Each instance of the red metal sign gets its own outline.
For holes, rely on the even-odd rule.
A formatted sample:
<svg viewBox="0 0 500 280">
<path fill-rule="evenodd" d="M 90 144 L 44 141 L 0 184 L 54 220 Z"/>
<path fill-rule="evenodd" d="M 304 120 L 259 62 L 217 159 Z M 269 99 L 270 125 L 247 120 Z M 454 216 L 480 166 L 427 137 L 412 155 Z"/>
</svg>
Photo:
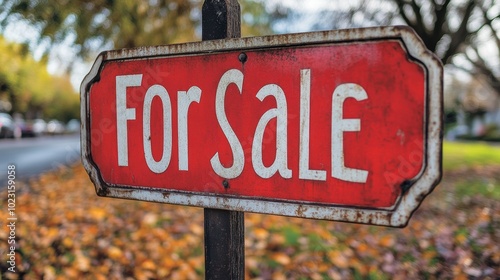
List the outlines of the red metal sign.
<svg viewBox="0 0 500 280">
<path fill-rule="evenodd" d="M 82 153 L 83 161 L 100 195 L 205 207 L 395 226 L 405 225 L 411 214 L 440 179 L 441 152 L 442 68 L 439 62 L 424 46 L 409 28 L 390 27 L 214 41 L 106 52 L 100 55 L 91 71 L 82 84 L 82 118 L 84 122 Z"/>
</svg>

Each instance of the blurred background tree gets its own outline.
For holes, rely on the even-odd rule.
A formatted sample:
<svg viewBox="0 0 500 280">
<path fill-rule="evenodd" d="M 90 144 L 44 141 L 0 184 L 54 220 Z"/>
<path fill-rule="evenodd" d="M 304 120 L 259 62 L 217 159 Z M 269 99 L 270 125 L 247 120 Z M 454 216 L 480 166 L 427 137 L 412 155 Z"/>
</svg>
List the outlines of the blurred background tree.
<svg viewBox="0 0 500 280">
<path fill-rule="evenodd" d="M 29 119 L 38 118 L 42 116 L 48 119 L 54 118 L 65 121 L 79 116 L 79 97 L 75 92 L 69 80 L 68 76 L 52 76 L 47 70 L 46 63 L 36 61 L 32 56 L 28 54 L 25 45 L 6 42 L 4 38 L 0 36 L 0 100 L 2 105 L 0 111 L 8 111 L 22 114 Z"/>
<path fill-rule="evenodd" d="M 455 69 L 446 73 L 466 72 L 471 80 L 478 79 L 491 91 L 500 97 L 500 5 L 497 0 L 390 0 L 316 1 L 282 0 L 269 1 L 259 0 L 239 0 L 242 10 L 242 36 L 256 36 L 284 32 L 296 32 L 291 26 L 302 26 L 301 31 L 348 28 L 387 25 L 409 25 L 416 31 L 429 49 L 438 55 L 447 69 Z M 43 63 L 57 60 L 57 69 L 64 73 L 75 69 L 74 64 L 93 60 L 97 53 L 104 49 L 115 49 L 149 45 L 168 44 L 199 40 L 201 36 L 201 6 L 204 1 L 162 0 L 135 1 L 101 0 L 82 1 L 56 0 L 0 0 L 0 32 L 26 33 L 23 51 L 37 54 Z M 446 106 L 454 116 L 457 108 L 476 117 L 478 111 L 468 112 L 469 106 Z M 307 6 L 318 7 L 314 14 L 307 14 Z M 446 84 L 445 89 L 458 88 Z M 457 79 L 445 79 L 452 82 Z M 12 31 L 14 27 L 21 29 Z"/>
<path fill-rule="evenodd" d="M 51 47 L 69 40 L 79 56 L 86 57 L 95 55 L 95 51 L 100 51 L 104 48 L 130 48 L 140 46 L 168 44 L 200 40 L 201 8 L 204 1 L 167 0 L 133 1 L 103 0 L 82 1 L 54 0 L 50 1 L 26 0 L 2 0 L 0 4 L 0 28 L 5 29 L 10 23 L 22 21 L 36 28 L 38 37 L 34 39 L 38 45 L 45 45 L 44 52 L 48 54 Z M 268 34 L 272 33 L 271 25 L 272 21 L 282 18 L 286 12 L 278 8 L 271 10 L 267 9 L 262 0 L 241 0 L 243 30 L 246 36 Z"/>
<path fill-rule="evenodd" d="M 65 77 L 74 69 L 75 62 L 83 62 L 93 61 L 97 53 L 105 49 L 130 48 L 140 46 L 168 44 L 199 40 L 201 36 L 201 7 L 204 1 L 166 0 L 132 1 L 104 0 L 81 1 L 57 0 L 0 0 L 0 32 L 5 33 L 10 27 L 11 33 L 21 34 L 23 41 L 14 47 L 18 49 L 13 53 L 0 53 L 0 60 L 5 60 L 0 67 L 0 100 L 11 105 L 7 111 L 31 115 L 55 116 L 65 119 L 78 115 L 79 107 L 75 105 L 62 93 L 68 89 L 63 80 L 68 78 L 50 79 L 46 70 L 48 61 L 57 60 L 56 72 Z M 272 23 L 284 17 L 286 11 L 275 5 L 273 11 L 264 5 L 264 1 L 254 0 L 240 1 L 242 12 L 242 30 L 247 36 L 269 34 L 273 33 L 271 27 Z M 32 54 L 39 54 L 40 65 L 36 63 Z M 30 61 L 28 66 L 19 61 Z M 54 95 L 59 97 L 51 100 Z"/>
<path fill-rule="evenodd" d="M 461 133 L 468 138 L 475 138 L 500 141 L 500 3 L 496 0 L 358 0 L 347 3 L 334 5 L 320 12 L 320 16 L 316 16 L 313 26 L 314 30 L 390 25 L 407 25 L 413 28 L 422 39 L 426 46 L 440 58 L 445 66 L 445 76 L 451 75 L 455 78 L 445 78 L 445 102 L 452 102 L 445 105 L 446 127 L 452 130 L 456 128 L 461 132 L 452 131 L 450 139 Z"/>
<path fill-rule="evenodd" d="M 500 4 L 495 0 L 471 0 L 465 1 L 455 0 L 360 0 L 354 1 L 333 10 L 325 10 L 315 23 L 314 29 L 336 29 L 340 28 L 403 24 L 412 27 L 422 39 L 429 50 L 437 54 L 445 65 L 451 65 L 463 69 L 472 74 L 480 74 L 487 78 L 490 85 L 500 94 Z"/>
</svg>

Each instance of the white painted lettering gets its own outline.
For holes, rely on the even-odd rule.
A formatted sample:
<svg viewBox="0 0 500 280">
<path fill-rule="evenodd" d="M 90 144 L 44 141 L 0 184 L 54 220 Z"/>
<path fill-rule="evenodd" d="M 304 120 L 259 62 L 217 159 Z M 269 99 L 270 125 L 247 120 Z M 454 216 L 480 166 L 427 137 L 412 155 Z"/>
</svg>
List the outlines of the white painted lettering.
<svg viewBox="0 0 500 280">
<path fill-rule="evenodd" d="M 322 170 L 312 170 L 309 168 L 310 136 L 310 89 L 311 79 L 310 77 L 311 73 L 310 69 L 302 69 L 300 72 L 300 127 L 299 160 L 299 179 L 313 180 L 326 181 L 326 171 Z"/>
<path fill-rule="evenodd" d="M 117 139 L 118 161 L 118 166 L 128 166 L 128 139 L 127 120 L 135 120 L 136 116 L 134 108 L 127 108 L 126 101 L 126 93 L 127 87 L 134 87 L 141 86 L 142 80 L 142 74 L 136 74 L 134 75 L 126 75 L 116 76 L 116 109 L 117 131 Z"/>
<path fill-rule="evenodd" d="M 332 96 L 331 145 L 331 165 L 332 177 L 346 181 L 360 183 L 365 183 L 369 172 L 365 170 L 355 169 L 345 167 L 343 143 L 343 134 L 345 131 L 349 132 L 360 131 L 360 119 L 343 119 L 343 104 L 345 100 L 350 97 L 355 98 L 358 102 L 368 98 L 365 90 L 359 85 L 351 83 L 346 83 L 338 86 L 334 91 Z"/>
<path fill-rule="evenodd" d="M 287 106 L 285 94 L 279 86 L 275 84 L 268 84 L 260 89 L 256 96 L 261 101 L 268 96 L 273 96 L 276 100 L 277 108 L 271 109 L 264 113 L 259 121 L 254 135 L 252 147 L 252 162 L 255 172 L 262 178 L 269 178 L 275 174 L 277 170 L 283 178 L 292 178 L 292 171 L 288 169 L 287 158 Z M 262 148 L 264 132 L 267 125 L 272 118 L 277 118 L 276 143 L 276 155 L 273 164 L 269 167 L 264 166 L 262 158 Z"/>
<path fill-rule="evenodd" d="M 195 102 L 199 103 L 201 96 L 201 89 L 196 86 L 191 86 L 188 91 L 179 91 L 178 94 L 178 142 L 179 146 L 178 150 L 179 164 L 179 170 L 188 171 L 188 110 L 191 103 Z"/>
<path fill-rule="evenodd" d="M 225 112 L 224 104 L 226 91 L 228 86 L 233 83 L 237 86 L 241 95 L 243 80 L 244 76 L 242 72 L 236 69 L 230 69 L 224 73 L 220 80 L 217 88 L 215 109 L 218 122 L 226 137 L 230 145 L 233 156 L 233 163 L 231 167 L 224 167 L 220 161 L 218 151 L 210 160 L 213 170 L 220 176 L 227 179 L 232 179 L 237 177 L 242 173 L 244 165 L 244 154 L 242 146 L 234 131 L 230 125 Z"/>
<path fill-rule="evenodd" d="M 288 165 L 288 113 L 287 97 L 282 87 L 273 83 L 264 85 L 255 96 L 261 101 L 270 96 L 276 100 L 276 107 L 268 110 L 260 117 L 253 135 L 246 135 L 248 142 L 252 142 L 251 151 L 251 160 L 253 169 L 260 178 L 270 178 L 278 173 L 282 178 L 289 179 L 294 172 Z M 149 87 L 144 96 L 142 124 L 144 155 L 148 168 L 156 174 L 165 172 L 169 167 L 173 150 L 173 110 L 170 97 L 165 86 L 157 84 Z M 338 85 L 333 91 L 331 109 L 331 155 L 331 177 L 349 182 L 366 183 L 369 171 L 345 166 L 344 132 L 361 132 L 361 123 L 360 118 L 344 119 L 343 112 L 345 99 L 353 98 L 357 101 L 362 101 L 368 98 L 366 91 L 359 85 L 352 83 Z M 241 142 L 229 122 L 225 107 L 225 100 L 228 89 L 233 84 L 237 87 L 238 93 L 242 94 L 244 75 L 240 70 L 230 69 L 223 74 L 217 86 L 215 98 L 215 112 L 218 123 L 229 144 L 232 155 L 232 162 L 222 164 L 217 151 L 210 160 L 213 171 L 222 178 L 233 179 L 241 175 L 245 164 L 245 155 Z M 298 159 L 298 178 L 304 180 L 327 181 L 327 171 L 311 169 L 310 165 L 311 79 L 311 69 L 300 69 L 300 98 L 299 143 Z M 117 132 L 118 166 L 129 166 L 128 121 L 136 119 L 136 108 L 127 108 L 127 91 L 131 87 L 141 87 L 143 74 L 116 76 L 116 110 Z M 177 92 L 177 131 L 178 163 L 179 171 L 189 171 L 189 108 L 193 102 L 200 104 L 202 91 L 198 86 L 192 86 L 186 91 L 181 90 Z M 161 103 L 163 121 L 161 125 L 163 132 L 162 143 L 155 152 L 161 152 L 161 157 L 158 161 L 153 156 L 152 137 L 161 137 L 161 133 L 156 133 L 151 126 L 151 118 L 159 115 L 160 112 L 152 112 L 153 99 Z M 274 161 L 268 167 L 264 163 L 263 149 L 269 140 L 263 138 L 266 132 L 276 139 Z M 271 132 L 270 122 L 276 121 L 276 130 Z M 274 148 L 265 150 L 272 152 Z"/>
<path fill-rule="evenodd" d="M 170 162 L 172 150 L 172 112 L 170 98 L 166 89 L 160 85 L 152 85 L 147 91 L 145 97 L 143 111 L 143 135 L 144 153 L 147 164 L 150 170 L 156 173 L 162 173 L 167 169 Z M 154 97 L 159 97 L 163 106 L 163 135 L 162 156 L 159 162 L 153 158 L 151 143 L 151 108 Z"/>
</svg>

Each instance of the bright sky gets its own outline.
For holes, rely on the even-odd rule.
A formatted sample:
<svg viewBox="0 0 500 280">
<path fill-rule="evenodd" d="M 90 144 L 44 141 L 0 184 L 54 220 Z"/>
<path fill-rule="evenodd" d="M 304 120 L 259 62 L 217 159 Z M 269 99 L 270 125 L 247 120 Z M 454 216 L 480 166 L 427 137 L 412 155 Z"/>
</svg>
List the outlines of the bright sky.
<svg viewBox="0 0 500 280">
<path fill-rule="evenodd" d="M 293 9 L 298 9 L 307 14 L 314 14 L 329 7 L 334 7 L 338 1 L 322 0 L 311 0 L 307 1 L 295 0 L 268 0 L 265 4 L 272 5 L 281 4 Z M 53 50 L 53 54 L 49 62 L 48 67 L 49 72 L 53 74 L 62 73 L 65 69 L 60 68 L 64 61 L 70 61 L 74 59 L 74 53 L 71 49 L 69 39 L 68 44 L 59 46 Z M 10 40 L 16 42 L 24 42 L 28 39 L 32 39 L 37 37 L 37 30 L 33 27 L 21 22 L 15 26 L 11 25 L 6 28 L 4 35 Z M 92 64 L 90 63 L 77 62 L 74 68 L 71 76 L 71 80 L 76 90 L 79 90 L 80 83 L 88 72 Z M 281 26 L 277 26 L 278 33 L 302 32 L 309 31 L 311 25 L 313 24 L 314 18 L 301 20 L 300 24 L 288 24 Z M 35 59 L 41 59 L 43 46 L 34 50 L 34 55 Z"/>
<path fill-rule="evenodd" d="M 337 1 L 321 0 L 311 0 L 307 1 L 295 0 L 269 0 L 265 3 L 269 5 L 281 4 L 294 9 L 299 9 L 308 14 L 313 14 L 326 8 L 334 6 Z M 49 72 L 53 74 L 62 73 L 66 69 L 61 69 L 61 65 L 63 61 L 70 61 L 74 59 L 74 53 L 71 49 L 69 39 L 68 44 L 59 46 L 53 50 L 53 54 L 49 62 L 48 67 Z M 18 42 L 25 42 L 26 39 L 31 40 L 37 37 L 37 30 L 33 27 L 21 22 L 15 25 L 8 25 L 4 33 L 5 37 L 11 41 Z M 84 77 L 88 72 L 92 64 L 90 63 L 77 62 L 72 74 L 71 80 L 76 90 L 79 90 L 79 86 Z M 313 23 L 313 19 L 309 19 L 310 22 L 301 21 L 300 24 L 287 24 L 276 28 L 281 29 L 279 33 L 300 32 L 309 31 L 310 27 Z M 41 48 L 36 48 L 33 55 L 34 55 L 35 59 L 40 59 L 43 53 L 43 44 Z"/>
<path fill-rule="evenodd" d="M 291 22 L 284 22 L 274 27 L 278 33 L 287 33 L 306 32 L 311 31 L 311 27 L 318 21 L 317 15 L 321 12 L 327 10 L 333 10 L 355 4 L 358 0 L 341 1 L 339 0 L 335 1 L 329 0 L 311 0 L 307 1 L 299 0 L 269 0 L 265 3 L 270 6 L 280 4 L 295 10 L 299 10 L 304 17 L 299 21 L 295 23 Z"/>
<path fill-rule="evenodd" d="M 317 15 L 320 11 L 346 8 L 350 6 L 356 6 L 359 1 L 357 0 L 342 1 L 320 0 L 310 0 L 306 1 L 300 0 L 267 0 L 265 3 L 270 6 L 278 4 L 300 11 L 303 16 L 297 23 L 284 22 L 275 26 L 277 33 L 290 33 L 310 31 L 312 25 L 318 20 Z M 71 38 L 68 43 L 57 47 L 54 51 L 48 66 L 49 73 L 63 73 L 65 69 L 61 68 L 65 61 L 71 61 L 75 59 L 74 51 L 71 48 Z M 7 27 L 4 34 L 6 38 L 12 41 L 21 42 L 31 39 L 36 38 L 37 32 L 35 28 L 21 22 L 15 26 L 11 25 Z M 79 86 L 84 77 L 88 72 L 91 66 L 91 63 L 76 62 L 71 78 L 73 84 L 76 90 L 79 90 Z M 43 47 L 35 49 L 34 56 L 37 59 L 41 58 Z M 484 48 L 489 47 L 486 40 Z"/>
</svg>

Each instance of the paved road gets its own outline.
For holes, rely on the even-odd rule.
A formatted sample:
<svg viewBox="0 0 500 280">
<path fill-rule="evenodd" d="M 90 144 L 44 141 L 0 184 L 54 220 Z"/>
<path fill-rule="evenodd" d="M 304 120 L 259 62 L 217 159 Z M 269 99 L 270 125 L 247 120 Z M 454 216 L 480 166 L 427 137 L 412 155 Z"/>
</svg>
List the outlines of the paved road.
<svg viewBox="0 0 500 280">
<path fill-rule="evenodd" d="M 76 162 L 80 160 L 80 143 L 79 135 L 67 135 L 63 136 L 56 136 L 52 137 L 48 136 L 36 138 L 25 138 L 17 140 L 7 139 L 0 139 L 0 187 L 6 186 L 7 172 L 8 165 L 13 164 L 16 166 L 16 178 L 19 179 L 32 177 L 42 173 L 56 168 L 62 165 L 68 165 Z"/>
</svg>

